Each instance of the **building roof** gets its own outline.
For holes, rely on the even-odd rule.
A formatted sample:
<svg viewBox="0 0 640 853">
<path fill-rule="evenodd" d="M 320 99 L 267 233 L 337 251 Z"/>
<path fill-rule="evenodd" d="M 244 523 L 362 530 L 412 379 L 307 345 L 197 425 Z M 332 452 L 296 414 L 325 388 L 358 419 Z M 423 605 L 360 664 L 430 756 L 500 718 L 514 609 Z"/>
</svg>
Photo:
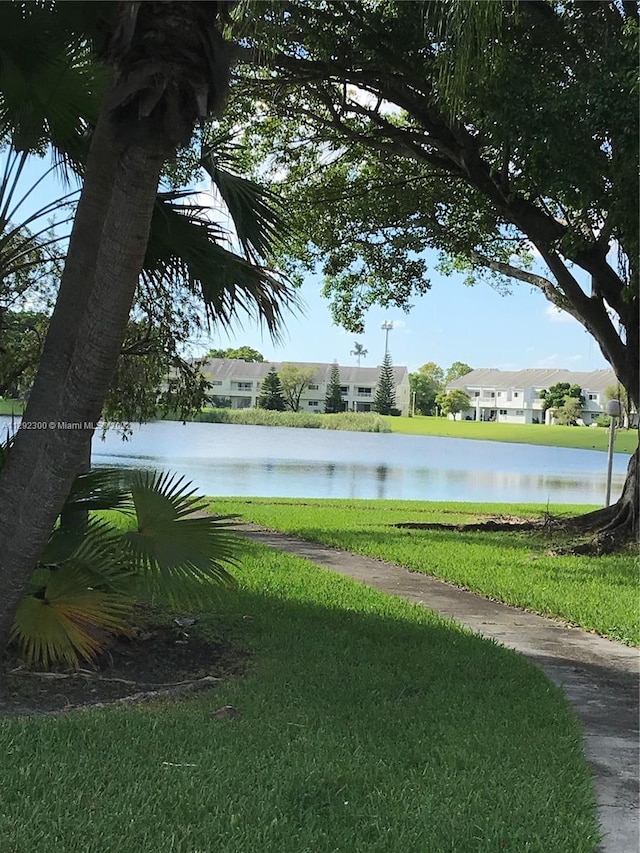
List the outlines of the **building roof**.
<svg viewBox="0 0 640 853">
<path fill-rule="evenodd" d="M 208 380 L 214 379 L 219 380 L 229 379 L 240 380 L 263 380 L 273 367 L 278 373 L 285 364 L 292 365 L 301 368 L 315 367 L 316 371 L 311 381 L 315 384 L 328 383 L 333 363 L 281 362 L 247 362 L 237 359 L 219 359 L 215 358 L 206 360 L 202 365 L 201 371 Z M 339 366 L 341 384 L 376 384 L 379 377 L 380 367 Z M 393 372 L 396 386 L 405 380 L 408 374 L 406 366 L 393 366 Z"/>
<path fill-rule="evenodd" d="M 587 372 L 571 371 L 563 369 L 526 369 L 518 371 L 505 371 L 489 368 L 480 368 L 472 371 L 448 384 L 448 389 L 471 387 L 500 388 L 522 390 L 532 387 L 538 389 L 546 389 L 560 382 L 566 382 L 579 385 L 583 391 L 598 392 L 603 392 L 606 387 L 617 384 L 618 380 L 613 370 L 605 369 Z"/>
</svg>

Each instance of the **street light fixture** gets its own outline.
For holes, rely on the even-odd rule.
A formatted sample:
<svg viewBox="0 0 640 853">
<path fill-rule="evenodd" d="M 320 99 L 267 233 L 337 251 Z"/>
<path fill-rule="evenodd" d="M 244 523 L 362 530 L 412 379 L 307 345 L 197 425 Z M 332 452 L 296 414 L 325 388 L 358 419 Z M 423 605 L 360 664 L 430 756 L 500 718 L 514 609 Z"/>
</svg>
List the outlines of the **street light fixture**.
<svg viewBox="0 0 640 853">
<path fill-rule="evenodd" d="M 385 331 L 385 357 L 388 353 L 388 339 L 389 331 L 393 329 L 393 321 L 384 321 L 382 325 L 381 324 L 381 329 Z"/>
<path fill-rule="evenodd" d="M 606 406 L 606 412 L 610 417 L 609 433 L 608 456 L 606 487 L 605 508 L 610 505 L 612 471 L 613 451 L 616 423 L 617 418 L 621 416 L 621 403 L 617 400 L 610 400 Z"/>
</svg>

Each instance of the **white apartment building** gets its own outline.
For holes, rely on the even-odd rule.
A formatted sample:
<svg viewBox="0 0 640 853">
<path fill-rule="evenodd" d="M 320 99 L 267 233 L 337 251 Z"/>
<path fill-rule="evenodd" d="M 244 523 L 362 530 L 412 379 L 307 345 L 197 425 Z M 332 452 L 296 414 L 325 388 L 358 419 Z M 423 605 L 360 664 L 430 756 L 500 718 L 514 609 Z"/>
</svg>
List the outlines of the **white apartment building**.
<svg viewBox="0 0 640 853">
<path fill-rule="evenodd" d="M 540 424 L 553 422 L 551 410 L 543 411 L 543 401 L 538 394 L 558 383 L 564 382 L 581 386 L 584 401 L 582 416 L 583 423 L 588 426 L 605 411 L 606 401 L 604 392 L 606 387 L 617 385 L 617 378 L 612 370 L 599 370 L 588 372 L 578 372 L 555 369 L 527 369 L 519 371 L 505 371 L 485 368 L 474 370 L 449 384 L 446 390 L 463 389 L 471 399 L 471 408 L 461 414 L 463 419 L 517 423 Z"/>
<path fill-rule="evenodd" d="M 247 408 L 256 407 L 262 381 L 273 367 L 278 373 L 285 364 L 292 364 L 301 368 L 315 367 L 315 373 L 302 394 L 299 412 L 324 412 L 332 364 L 293 362 L 247 362 L 235 359 L 209 359 L 201 365 L 201 372 L 211 384 L 211 395 L 230 399 L 232 408 Z M 345 411 L 366 412 L 371 411 L 381 368 L 345 366 L 339 366 L 342 395 Z M 410 389 L 407 367 L 393 366 L 396 406 L 404 416 L 409 414 Z"/>
</svg>

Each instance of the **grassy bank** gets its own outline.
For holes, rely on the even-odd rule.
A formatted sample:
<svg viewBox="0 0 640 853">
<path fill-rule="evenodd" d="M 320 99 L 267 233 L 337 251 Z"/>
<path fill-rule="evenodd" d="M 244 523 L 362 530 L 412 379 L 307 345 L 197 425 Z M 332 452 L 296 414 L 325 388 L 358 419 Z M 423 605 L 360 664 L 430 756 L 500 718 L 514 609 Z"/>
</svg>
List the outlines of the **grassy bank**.
<svg viewBox="0 0 640 853">
<path fill-rule="evenodd" d="M 0 397 L 0 415 L 21 415 L 24 409 L 24 402 L 17 400 L 7 399 Z"/>
<path fill-rule="evenodd" d="M 279 426 L 313 429 L 322 429 L 373 432 L 392 432 L 386 419 L 379 415 L 362 413 L 318 414 L 299 412 L 277 412 L 257 408 L 239 409 L 222 409 L 206 408 L 192 419 L 198 422 L 223 423 L 246 425 Z"/>
<path fill-rule="evenodd" d="M 404 853 L 408 851 L 493 853 L 498 850 L 573 853 L 595 850 L 596 837 L 590 773 L 583 758 L 579 727 L 563 696 L 536 668 L 510 651 L 469 634 L 415 606 L 315 568 L 298 559 L 251 546 L 239 569 L 240 589 L 226 596 L 217 612 L 202 617 L 197 630 L 226 637 L 255 652 L 249 673 L 197 698 L 176 703 L 72 713 L 53 718 L 3 720 L 0 726 L 0 746 L 4 758 L 0 789 L 0 848 L 15 853 L 57 849 L 66 853 L 192 853 L 217 850 L 226 853 Z M 238 708 L 242 719 L 219 722 L 210 713 L 226 703 Z"/>
<path fill-rule="evenodd" d="M 345 413 L 329 415 L 300 412 L 277 412 L 258 409 L 206 409 L 192 419 L 201 422 L 226 423 L 244 425 L 258 425 L 373 432 L 395 432 L 407 434 L 553 446 L 606 451 L 608 447 L 608 429 L 599 428 L 573 427 L 452 421 L 446 418 L 426 417 L 390 417 L 364 413 Z M 633 430 L 618 430 L 615 439 L 615 452 L 632 453 L 638 444 L 638 432 Z"/>
<path fill-rule="evenodd" d="M 386 421 L 392 431 L 401 433 L 466 439 L 542 445 L 606 451 L 608 447 L 608 429 L 604 428 L 576 427 L 517 424 L 465 421 L 454 421 L 444 418 L 417 416 L 412 418 L 406 417 L 386 417 Z M 621 429 L 616 432 L 614 448 L 616 452 L 633 453 L 638 444 L 638 431 Z"/>
<path fill-rule="evenodd" d="M 233 513 L 271 528 L 394 563 L 445 580 L 510 604 L 553 616 L 630 644 L 640 644 L 640 608 L 638 604 L 637 556 L 633 553 L 598 557 L 549 555 L 552 542 L 546 534 L 405 529 L 394 527 L 394 523 L 402 521 L 457 524 L 477 521 L 496 514 L 538 517 L 548 509 L 544 506 L 488 505 L 380 501 L 241 499 L 216 499 L 213 503 L 217 512 Z M 589 507 L 550 507 L 559 514 L 585 512 Z"/>
</svg>

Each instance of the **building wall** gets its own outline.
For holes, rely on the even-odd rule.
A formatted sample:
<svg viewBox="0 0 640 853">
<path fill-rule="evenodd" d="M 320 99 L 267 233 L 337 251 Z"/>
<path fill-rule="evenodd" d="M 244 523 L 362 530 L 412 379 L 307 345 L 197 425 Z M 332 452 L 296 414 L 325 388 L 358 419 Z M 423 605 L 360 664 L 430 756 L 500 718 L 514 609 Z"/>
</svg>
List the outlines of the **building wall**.
<svg viewBox="0 0 640 853">
<path fill-rule="evenodd" d="M 259 363 L 230 359 L 210 359 L 201 366 L 202 374 L 212 384 L 210 395 L 230 398 L 232 409 L 255 407 L 260 394 L 260 384 L 273 366 L 278 373 L 285 362 L 279 363 L 267 362 Z M 379 375 L 379 368 L 362 368 L 347 366 L 339 366 L 345 410 L 366 412 L 371 410 Z M 300 367 L 316 367 L 316 373 L 301 395 L 299 412 L 324 412 L 332 364 L 327 363 L 319 364 L 288 362 Z M 410 391 L 407 367 L 394 367 L 396 406 L 404 416 L 409 414 Z"/>
<path fill-rule="evenodd" d="M 479 369 L 457 379 L 448 386 L 448 390 L 461 387 L 471 398 L 471 408 L 461 414 L 463 418 L 486 421 L 536 424 L 555 423 L 550 410 L 545 413 L 540 393 L 561 381 L 579 385 L 582 389 L 583 401 L 582 422 L 589 427 L 605 409 L 606 402 L 605 388 L 616 384 L 615 374 L 609 370 L 586 372 L 577 372 L 561 370 L 525 370 L 512 372 L 488 369 Z"/>
</svg>

